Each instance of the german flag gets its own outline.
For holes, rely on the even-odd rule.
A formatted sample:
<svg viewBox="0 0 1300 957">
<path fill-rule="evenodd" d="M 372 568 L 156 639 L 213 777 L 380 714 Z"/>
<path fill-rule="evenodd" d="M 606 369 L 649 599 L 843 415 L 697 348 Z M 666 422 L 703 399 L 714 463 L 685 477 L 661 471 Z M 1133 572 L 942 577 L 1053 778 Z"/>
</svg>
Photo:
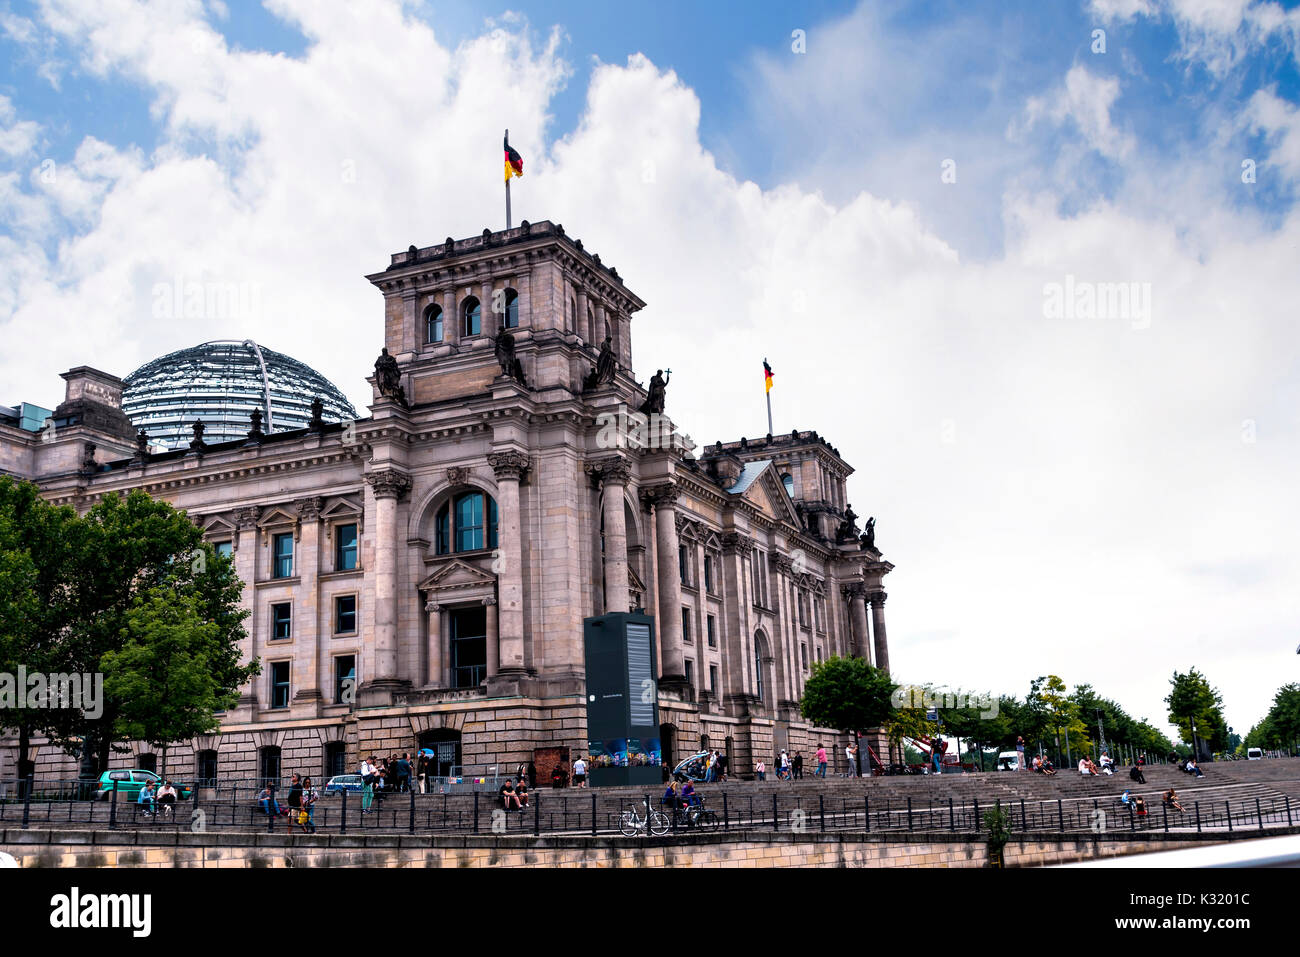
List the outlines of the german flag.
<svg viewBox="0 0 1300 957">
<path fill-rule="evenodd" d="M 508 140 L 503 140 L 504 150 L 504 178 L 507 183 L 512 176 L 522 177 L 523 173 L 523 159 L 517 151 L 510 147 Z"/>
<path fill-rule="evenodd" d="M 770 393 L 773 383 L 773 373 L 768 363 L 765 359 L 763 363 L 765 383 L 765 393 Z"/>
</svg>

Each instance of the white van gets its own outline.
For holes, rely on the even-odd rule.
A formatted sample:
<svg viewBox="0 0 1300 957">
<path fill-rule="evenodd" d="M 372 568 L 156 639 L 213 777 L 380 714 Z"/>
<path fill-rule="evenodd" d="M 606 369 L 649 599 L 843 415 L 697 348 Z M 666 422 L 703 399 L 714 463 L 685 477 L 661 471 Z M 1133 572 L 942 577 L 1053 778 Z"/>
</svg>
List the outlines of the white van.
<svg viewBox="0 0 1300 957">
<path fill-rule="evenodd" d="M 1247 751 L 1247 760 L 1261 760 L 1264 756 L 1262 749 L 1257 747 L 1250 747 Z"/>
<path fill-rule="evenodd" d="M 1016 771 L 1021 770 L 1019 760 L 1020 756 L 1020 752 L 1012 750 L 999 753 L 996 765 L 996 769 L 1000 771 Z"/>
</svg>

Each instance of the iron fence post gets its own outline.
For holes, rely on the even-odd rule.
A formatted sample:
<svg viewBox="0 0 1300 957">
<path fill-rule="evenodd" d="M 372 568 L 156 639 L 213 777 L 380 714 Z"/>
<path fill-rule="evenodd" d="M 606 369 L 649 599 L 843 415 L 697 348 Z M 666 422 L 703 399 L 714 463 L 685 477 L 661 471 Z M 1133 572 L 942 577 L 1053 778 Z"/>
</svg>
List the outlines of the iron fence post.
<svg viewBox="0 0 1300 957">
<path fill-rule="evenodd" d="M 1019 799 L 1022 819 L 1021 827 L 1023 831 L 1027 830 L 1027 824 L 1025 803 L 1023 798 Z"/>
<path fill-rule="evenodd" d="M 870 815 L 869 796 L 864 796 L 864 830 L 868 832 L 870 831 Z"/>
<path fill-rule="evenodd" d="M 597 798 L 594 789 L 591 794 L 591 832 L 594 837 L 597 833 Z"/>
<path fill-rule="evenodd" d="M 724 791 L 722 795 L 723 801 L 724 820 L 723 822 L 725 831 L 729 830 L 729 813 L 727 792 Z"/>
<path fill-rule="evenodd" d="M 948 800 L 949 818 L 949 831 L 955 831 L 955 819 L 954 802 L 952 796 L 949 796 Z"/>
<path fill-rule="evenodd" d="M 1233 831 L 1231 809 L 1230 801 L 1225 801 L 1225 805 L 1227 812 L 1227 820 L 1228 828 L 1230 833 Z"/>
<path fill-rule="evenodd" d="M 415 822 L 416 806 L 415 789 L 408 786 L 408 792 L 410 797 L 409 804 L 409 818 L 408 833 L 415 834 Z"/>
<path fill-rule="evenodd" d="M 479 833 L 479 791 L 475 790 L 473 793 L 473 833 Z"/>
<path fill-rule="evenodd" d="M 1255 800 L 1257 815 L 1257 822 L 1260 830 L 1264 830 L 1264 822 L 1263 822 L 1261 806 L 1259 797 L 1256 796 Z"/>
<path fill-rule="evenodd" d="M 1291 808 L 1289 800 L 1289 795 L 1285 795 L 1284 798 L 1288 826 L 1292 826 L 1292 819 Z"/>
<path fill-rule="evenodd" d="M 22 823 L 22 828 L 27 829 L 29 824 L 30 816 L 30 807 L 32 792 L 34 788 L 34 775 L 29 775 L 25 781 L 24 805 Z"/>
<path fill-rule="evenodd" d="M 347 822 L 348 790 L 344 788 L 340 791 L 341 801 L 340 834 L 347 834 Z"/>
<path fill-rule="evenodd" d="M 907 814 L 908 830 L 913 831 L 913 818 L 912 797 L 909 795 L 907 799 Z"/>
<path fill-rule="evenodd" d="M 1195 801 L 1194 804 L 1195 819 L 1198 834 L 1202 832 L 1202 828 L 1201 819 L 1199 811 L 1199 801 Z"/>
<path fill-rule="evenodd" d="M 823 832 L 826 830 L 824 801 L 824 796 L 819 792 L 819 809 L 820 827 Z"/>
<path fill-rule="evenodd" d="M 779 829 L 778 813 L 778 795 L 774 792 L 772 796 L 773 818 L 773 830 L 775 831 Z"/>
<path fill-rule="evenodd" d="M 976 834 L 980 833 L 982 825 L 978 798 L 973 798 L 973 807 L 975 828 Z"/>
<path fill-rule="evenodd" d="M 1058 830 L 1063 833 L 1065 829 L 1063 815 L 1063 803 L 1062 799 L 1058 798 Z"/>
<path fill-rule="evenodd" d="M 540 836 L 540 798 L 537 794 L 532 796 L 537 799 L 533 801 L 534 817 L 534 836 Z"/>
<path fill-rule="evenodd" d="M 1163 829 L 1167 833 L 1169 829 L 1168 816 L 1168 806 L 1162 802 Z"/>
</svg>

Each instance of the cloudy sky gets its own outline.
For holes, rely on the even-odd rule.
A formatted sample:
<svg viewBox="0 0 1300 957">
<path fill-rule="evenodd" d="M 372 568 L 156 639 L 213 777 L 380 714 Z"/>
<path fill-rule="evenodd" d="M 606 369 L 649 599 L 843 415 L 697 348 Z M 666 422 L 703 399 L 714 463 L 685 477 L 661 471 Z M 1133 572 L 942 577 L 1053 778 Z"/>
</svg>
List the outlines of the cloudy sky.
<svg viewBox="0 0 1300 957">
<path fill-rule="evenodd" d="M 1291 0 L 1080 0 L 1076 2 L 778 3 L 493 3 L 289 0 L 0 0 L 0 402 L 58 403 L 63 369 L 87 363 L 124 376 L 149 358 L 208 339 L 249 337 L 319 368 L 364 408 L 371 358 L 381 346 L 381 298 L 362 276 L 385 267 L 390 252 L 504 226 L 499 135 L 506 126 L 527 167 L 514 189 L 514 218 L 563 222 L 650 303 L 633 324 L 638 377 L 672 366 L 669 414 L 701 442 L 765 433 L 761 359 L 773 364 L 775 429 L 819 429 L 857 469 L 849 488 L 856 512 L 877 517 L 878 542 L 897 569 L 888 579 L 891 658 L 899 678 L 1020 694 L 1043 672 L 1090 684 L 1162 726 L 1169 674 L 1196 665 L 1223 691 L 1229 725 L 1243 732 L 1263 715 L 1277 686 L 1300 678 L 1300 561 L 1288 538 L 1300 529 L 1300 333 L 1296 329 L 1300 284 L 1300 10 Z M 174 315 L 157 291 L 193 281 L 242 290 L 231 307 Z"/>
</svg>

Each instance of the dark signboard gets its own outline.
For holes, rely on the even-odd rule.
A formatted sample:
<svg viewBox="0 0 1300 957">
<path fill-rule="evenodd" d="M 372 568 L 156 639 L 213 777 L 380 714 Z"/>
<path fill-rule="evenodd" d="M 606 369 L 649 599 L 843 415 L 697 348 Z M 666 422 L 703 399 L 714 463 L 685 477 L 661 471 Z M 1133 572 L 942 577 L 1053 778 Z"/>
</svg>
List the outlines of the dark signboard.
<svg viewBox="0 0 1300 957">
<path fill-rule="evenodd" d="M 662 781 L 660 734 L 657 711 L 657 685 L 654 617 L 635 613 L 616 613 L 584 619 L 589 774 L 591 786 L 658 784 Z"/>
</svg>

